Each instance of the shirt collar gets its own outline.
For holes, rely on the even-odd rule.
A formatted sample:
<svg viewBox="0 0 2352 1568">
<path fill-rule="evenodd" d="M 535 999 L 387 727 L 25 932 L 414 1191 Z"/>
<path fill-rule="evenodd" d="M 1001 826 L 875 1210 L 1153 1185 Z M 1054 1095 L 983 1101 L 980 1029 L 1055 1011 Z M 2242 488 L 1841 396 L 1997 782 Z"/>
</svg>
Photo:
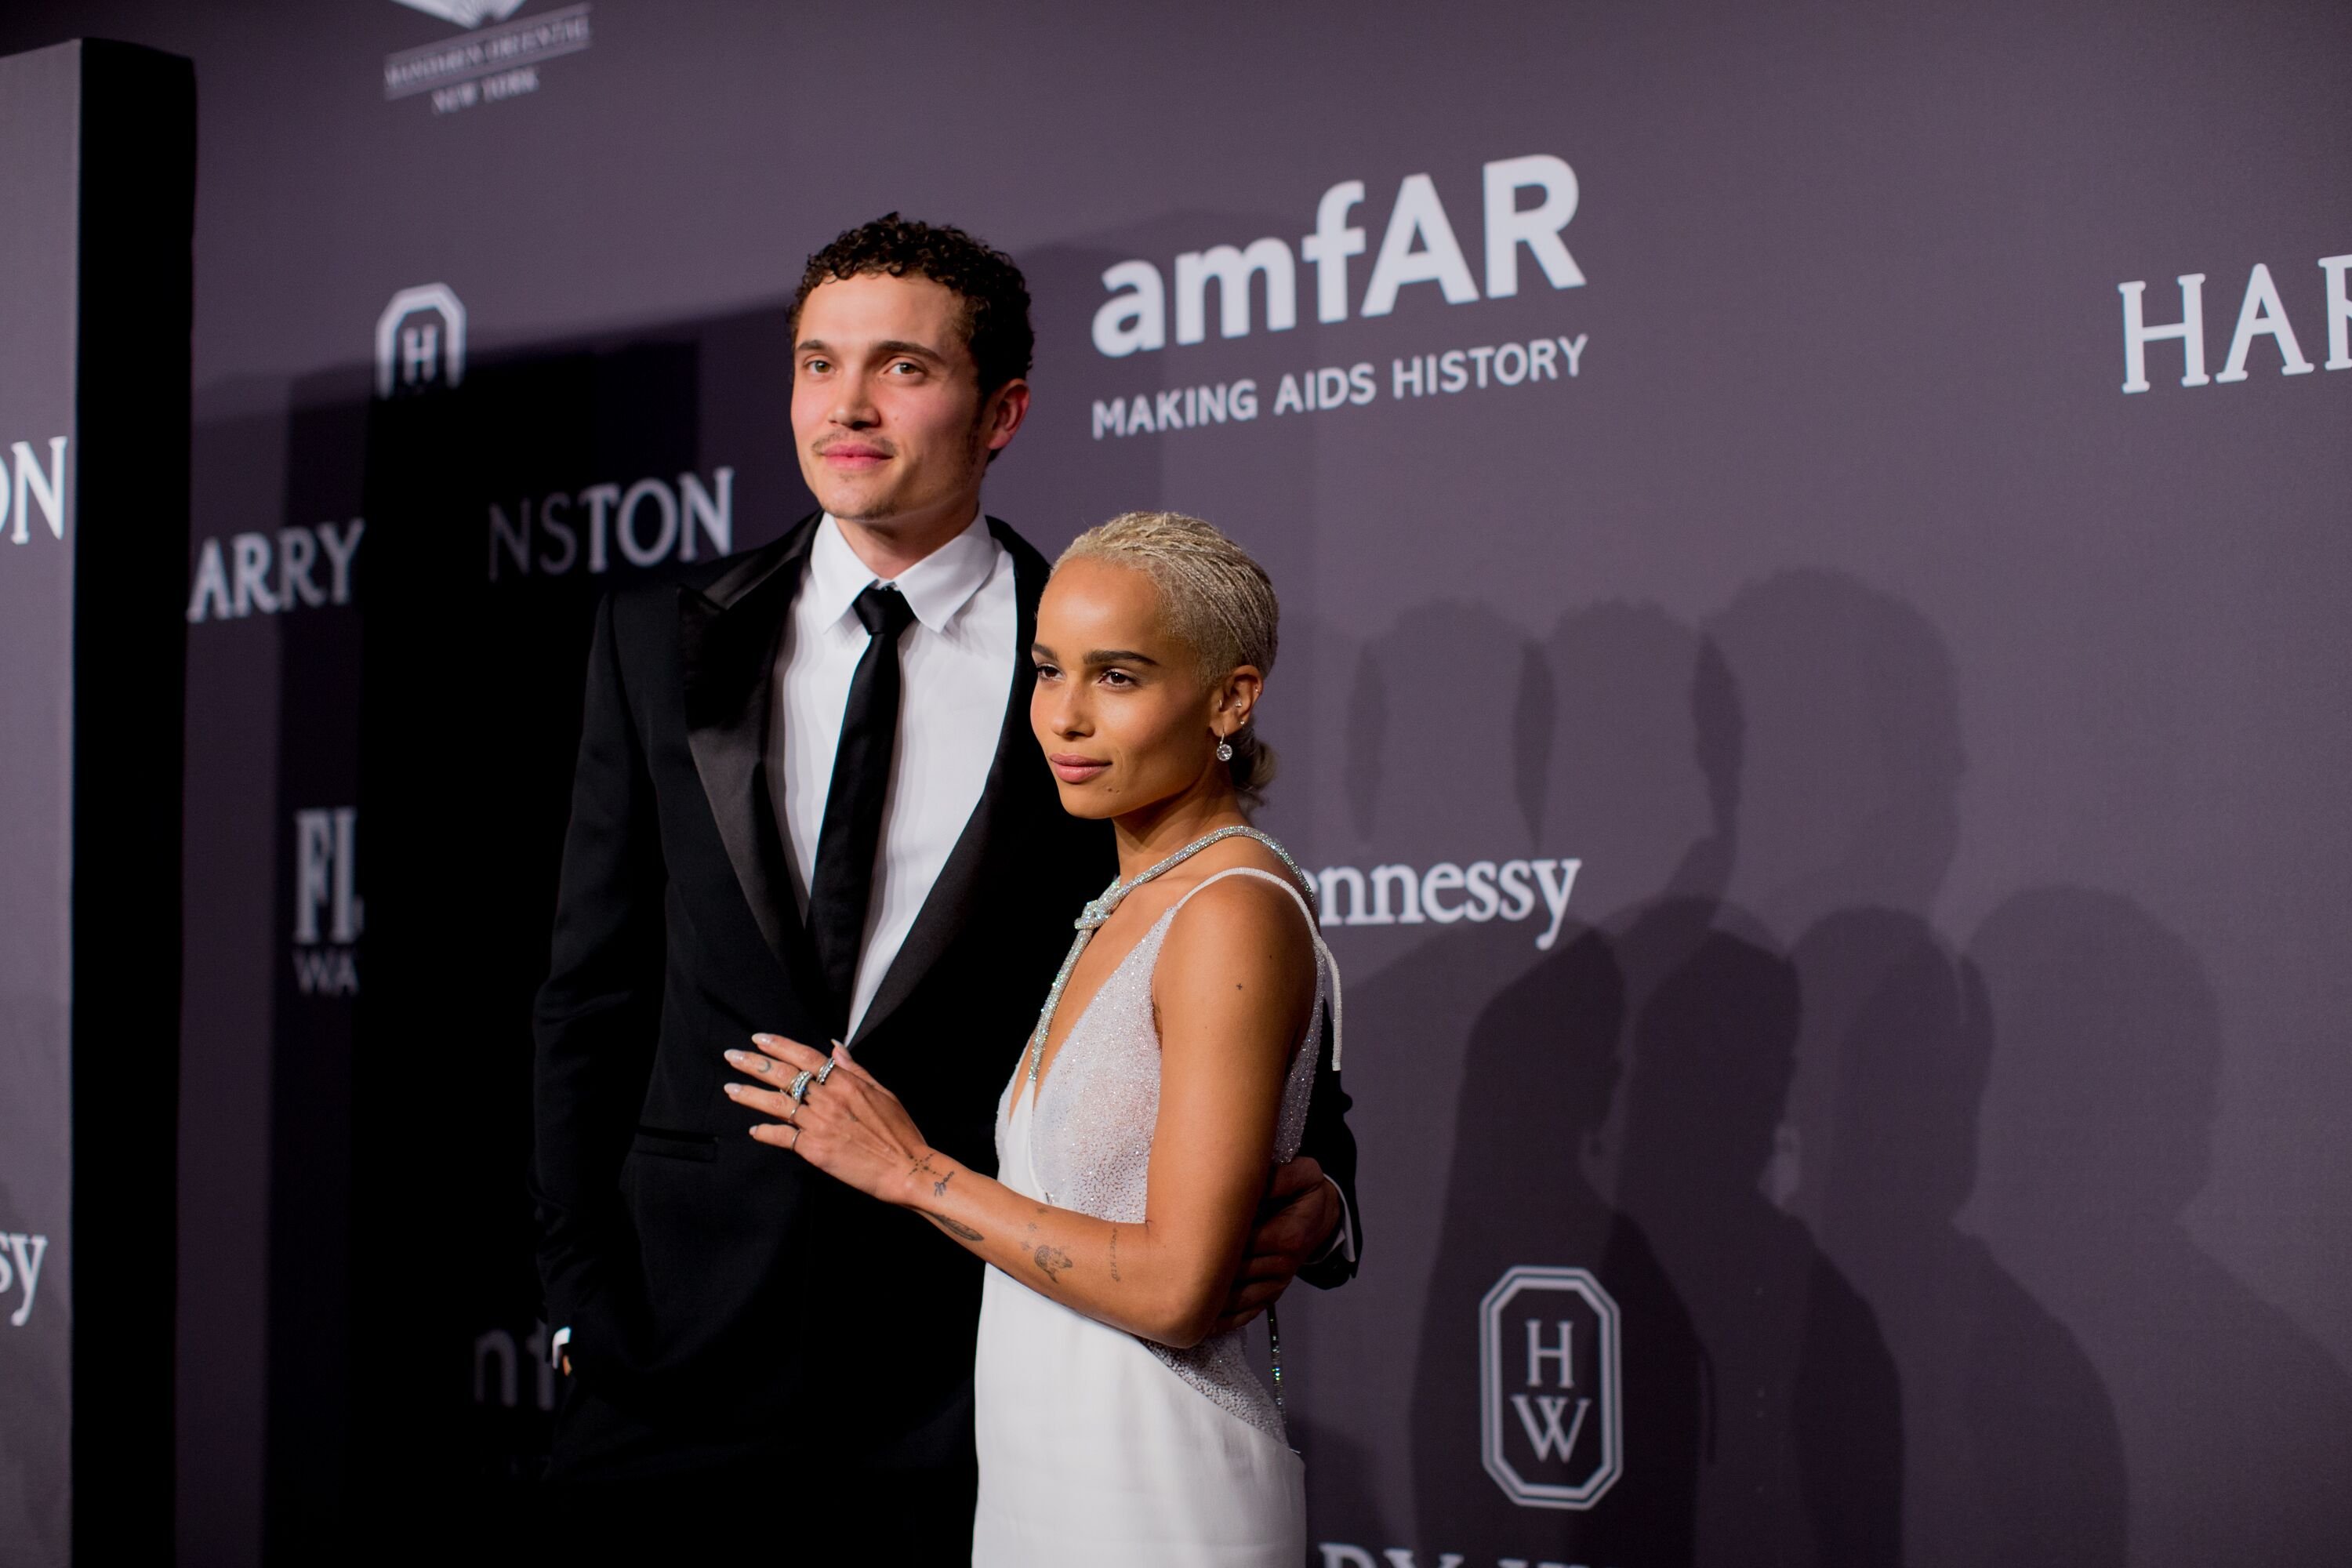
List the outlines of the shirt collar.
<svg viewBox="0 0 2352 1568">
<path fill-rule="evenodd" d="M 933 633 L 944 633 L 953 619 L 992 574 L 1000 548 L 987 529 L 983 516 L 977 512 L 969 525 L 944 544 L 900 574 L 894 581 L 919 622 Z M 806 591 L 821 625 L 831 626 L 848 616 L 858 595 L 878 580 L 850 546 L 835 518 L 828 512 L 822 520 L 811 549 Z"/>
</svg>

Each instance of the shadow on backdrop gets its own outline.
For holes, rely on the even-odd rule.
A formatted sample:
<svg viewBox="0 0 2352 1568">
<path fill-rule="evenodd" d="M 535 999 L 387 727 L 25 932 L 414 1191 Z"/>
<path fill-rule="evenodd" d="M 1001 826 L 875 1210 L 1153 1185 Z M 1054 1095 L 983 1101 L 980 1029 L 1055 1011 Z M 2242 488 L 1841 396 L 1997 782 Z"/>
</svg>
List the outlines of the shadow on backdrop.
<svg viewBox="0 0 2352 1568">
<path fill-rule="evenodd" d="M 1979 1115 L 1992 1051 L 1991 1020 L 1981 982 L 1916 915 L 1853 909 L 1818 921 L 1793 954 L 1804 986 L 1806 1060 L 1835 1068 L 1824 1136 L 1805 1135 L 1797 1191 L 1825 1247 L 1871 1301 L 1902 1373 L 1906 1450 L 1906 1556 L 1912 1568 L 1968 1568 L 1989 1563 L 2062 1568 L 2119 1568 L 2126 1561 L 2126 1492 L 2120 1436 L 2106 1389 L 2076 1339 L 1955 1221 L 1975 1184 Z"/>
<path fill-rule="evenodd" d="M 1803 1223 L 1775 1206 L 1762 1192 L 1794 1067 L 1800 1002 L 1795 971 L 1738 912 L 1724 907 L 1682 963 L 1665 976 L 1635 1020 L 1618 1199 L 1644 1227 L 1689 1311 L 1705 1352 L 1706 1415 L 1696 1503 L 1696 1559 L 1702 1563 L 1887 1564 L 1900 1563 L 1904 1439 L 1897 1375 L 1871 1309 L 1817 1247 Z M 1646 924 L 1688 930 L 1690 911 L 1669 903 L 1638 921 L 1624 940 L 1642 946 Z"/>
<path fill-rule="evenodd" d="M 2126 1503 L 2119 1438 L 2107 1393 L 2074 1336 L 1954 1221 L 1970 1189 L 1990 1029 L 1979 983 L 1957 965 L 1928 916 L 1958 847 L 1958 788 L 1965 768 L 1958 683 L 1941 634 L 1912 605 L 1840 573 L 1811 570 L 1781 573 L 1745 590 L 1708 624 L 1736 679 L 1749 731 L 1740 795 L 1737 884 L 1792 942 L 1803 1010 L 1795 1085 L 1766 1184 L 1772 1198 L 1811 1224 L 1822 1248 L 1871 1306 L 1902 1382 L 1902 1551 L 1913 1568 L 1998 1562 L 2097 1564 L 2121 1562 Z"/>
<path fill-rule="evenodd" d="M 2000 1258 L 2077 1335 L 2113 1394 L 2133 1504 L 2128 1561 L 2147 1568 L 2199 1568 L 2227 1561 L 2314 1568 L 2345 1563 L 2352 1531 L 2352 1378 L 2284 1310 L 2263 1300 L 2194 1242 L 2181 1215 L 2208 1181 L 2224 1040 L 2217 1000 L 2197 955 L 2181 938 L 2125 896 L 2077 888 L 2046 887 L 2012 894 L 1979 926 L 1967 950 L 1989 990 L 1995 1045 L 1986 1110 L 1982 1177 L 1969 1215 Z"/>
</svg>

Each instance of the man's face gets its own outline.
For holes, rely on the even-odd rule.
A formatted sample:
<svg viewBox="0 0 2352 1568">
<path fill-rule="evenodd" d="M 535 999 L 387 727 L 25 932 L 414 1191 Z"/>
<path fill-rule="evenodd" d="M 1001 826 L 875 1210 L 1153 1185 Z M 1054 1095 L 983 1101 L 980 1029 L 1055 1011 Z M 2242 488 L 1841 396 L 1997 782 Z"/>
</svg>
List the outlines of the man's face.
<svg viewBox="0 0 2352 1568">
<path fill-rule="evenodd" d="M 1009 442 L 1026 404 L 1026 384 L 1017 381 L 982 399 L 956 294 L 929 279 L 871 274 L 824 282 L 804 299 L 798 324 L 792 412 L 794 438 L 804 479 L 819 504 L 837 518 L 887 527 L 896 520 L 913 523 L 974 508 L 988 454 Z"/>
</svg>

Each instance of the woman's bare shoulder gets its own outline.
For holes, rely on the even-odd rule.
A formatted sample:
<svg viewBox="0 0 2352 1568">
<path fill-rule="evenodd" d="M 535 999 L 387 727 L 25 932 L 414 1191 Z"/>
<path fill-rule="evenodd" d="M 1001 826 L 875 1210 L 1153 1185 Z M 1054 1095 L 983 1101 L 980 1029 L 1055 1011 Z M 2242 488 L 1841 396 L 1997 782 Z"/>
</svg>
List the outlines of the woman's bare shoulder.
<svg viewBox="0 0 2352 1568">
<path fill-rule="evenodd" d="M 1286 866 L 1261 846 L 1250 845 L 1256 857 L 1211 868 L 1189 895 L 1170 929 L 1160 953 L 1158 989 L 1162 1005 L 1189 997 L 1217 1005 L 1274 994 L 1312 996 L 1316 950 L 1307 917 L 1285 884 L 1295 884 Z M 1234 869 L 1265 873 L 1261 875 L 1225 875 Z"/>
</svg>

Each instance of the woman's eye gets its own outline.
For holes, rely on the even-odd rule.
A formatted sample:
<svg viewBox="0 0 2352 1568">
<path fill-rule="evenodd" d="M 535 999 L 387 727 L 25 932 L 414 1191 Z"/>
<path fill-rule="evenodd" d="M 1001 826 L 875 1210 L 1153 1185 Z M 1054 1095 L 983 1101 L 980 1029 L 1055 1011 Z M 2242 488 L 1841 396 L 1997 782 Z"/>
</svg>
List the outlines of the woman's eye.
<svg viewBox="0 0 2352 1568">
<path fill-rule="evenodd" d="M 1057 676 L 1059 672 L 1055 668 L 1049 665 L 1040 664 L 1034 667 L 1036 679 L 1042 681 Z"/>
<path fill-rule="evenodd" d="M 1116 669 L 1105 670 L 1102 679 L 1104 683 L 1115 687 L 1130 686 L 1134 684 L 1132 678 L 1126 672 Z"/>
</svg>

